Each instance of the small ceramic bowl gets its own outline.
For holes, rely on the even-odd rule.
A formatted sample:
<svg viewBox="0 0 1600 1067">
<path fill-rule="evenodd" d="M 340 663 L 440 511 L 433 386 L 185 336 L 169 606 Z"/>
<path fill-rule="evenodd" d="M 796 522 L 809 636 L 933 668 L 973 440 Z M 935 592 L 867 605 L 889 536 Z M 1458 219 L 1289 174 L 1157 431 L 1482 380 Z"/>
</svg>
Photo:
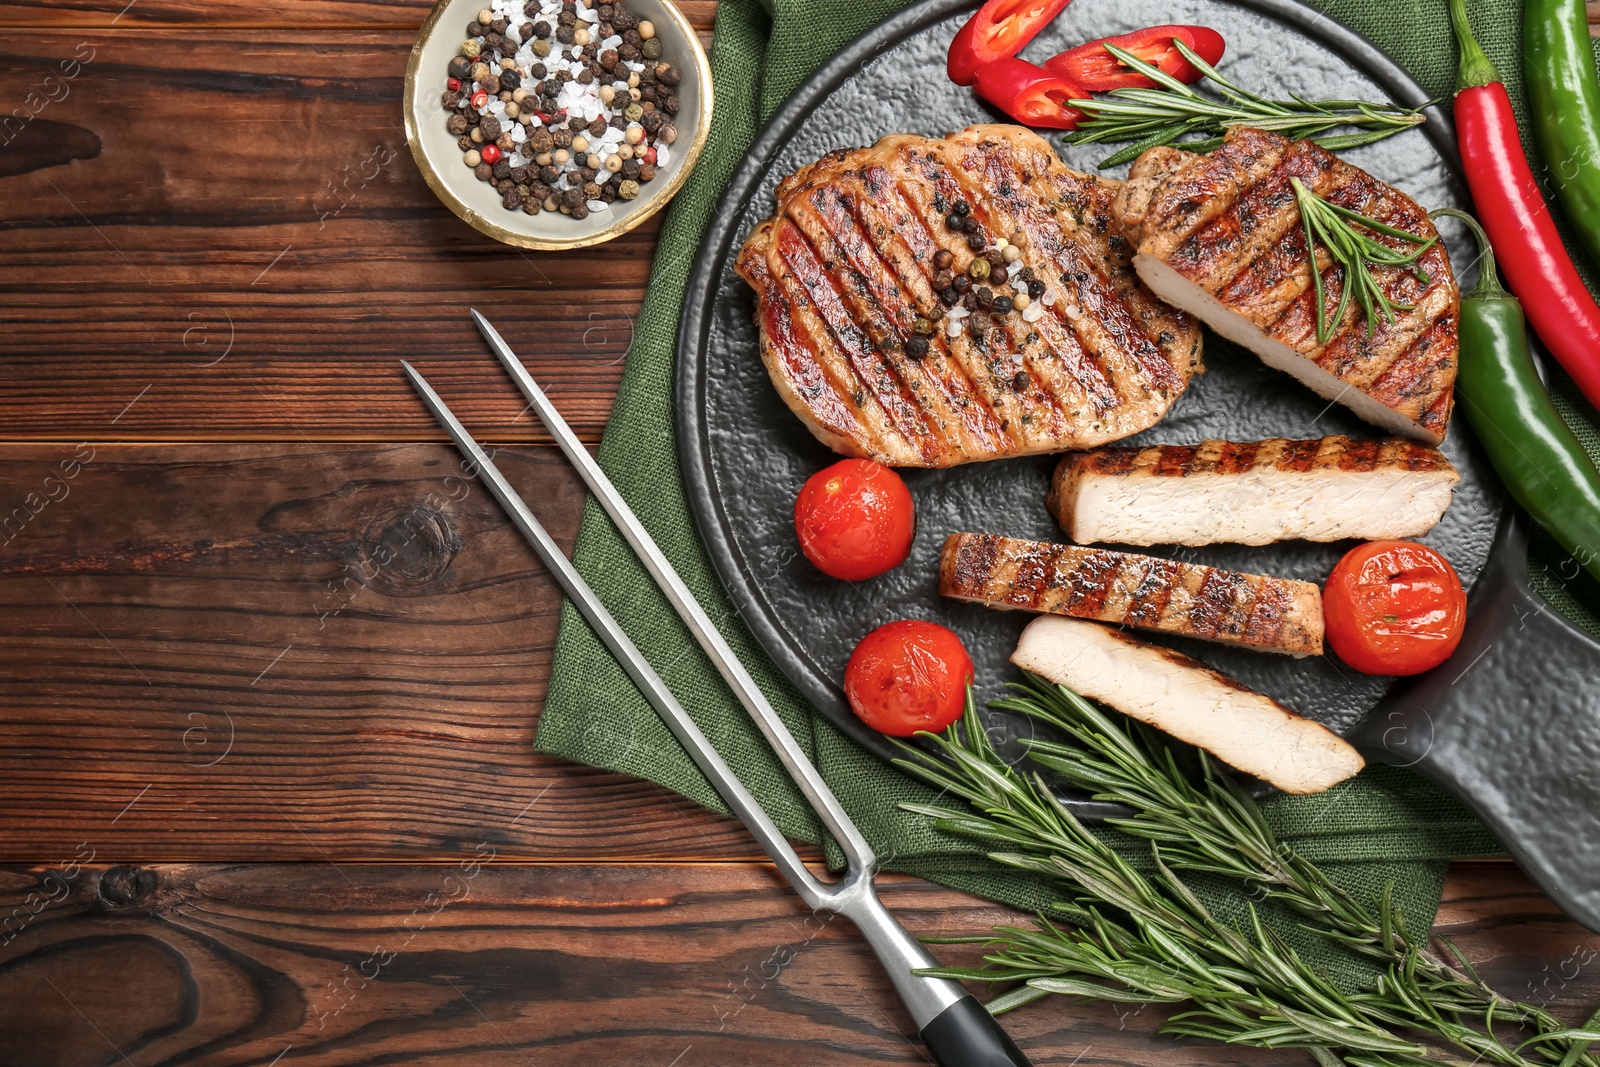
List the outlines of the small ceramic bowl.
<svg viewBox="0 0 1600 1067">
<path fill-rule="evenodd" d="M 681 109 L 673 121 L 679 131 L 668 162 L 632 201 L 613 201 L 608 210 L 592 212 L 581 221 L 556 211 L 542 211 L 535 215 L 504 209 L 498 192 L 464 165 L 456 137 L 447 131 L 448 114 L 440 101 L 448 79 L 447 66 L 465 38 L 465 29 L 485 4 L 480 0 L 439 0 L 423 25 L 410 56 L 404 84 L 404 108 L 407 137 L 414 159 L 430 188 L 449 209 L 480 232 L 521 249 L 556 250 L 579 248 L 604 242 L 635 228 L 664 207 L 683 185 L 700 154 L 708 134 L 712 110 L 712 85 L 708 60 L 692 26 L 670 0 L 623 0 L 629 13 L 653 23 L 663 46 L 662 59 L 680 68 L 682 75 L 676 90 Z"/>
</svg>

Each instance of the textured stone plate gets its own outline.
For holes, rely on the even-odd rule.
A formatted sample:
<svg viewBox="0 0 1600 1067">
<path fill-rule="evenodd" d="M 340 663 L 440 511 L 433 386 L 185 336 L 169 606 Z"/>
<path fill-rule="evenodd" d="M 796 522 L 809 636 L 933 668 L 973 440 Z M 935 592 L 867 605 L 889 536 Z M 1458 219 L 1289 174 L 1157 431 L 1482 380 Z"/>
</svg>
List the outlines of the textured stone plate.
<svg viewBox="0 0 1600 1067">
<path fill-rule="evenodd" d="M 931 618 L 959 632 L 974 656 L 980 697 L 994 697 L 1017 673 L 1006 661 L 1028 616 L 945 600 L 936 591 L 938 552 L 948 532 L 967 531 L 1066 541 L 1042 503 L 1052 457 L 973 464 L 945 471 L 903 471 L 917 503 L 919 528 L 911 559 L 890 574 L 856 585 L 825 578 L 799 555 L 792 527 L 792 501 L 805 478 L 837 457 L 816 441 L 778 397 L 759 358 L 753 294 L 731 270 L 733 255 L 754 224 L 773 210 L 772 189 L 783 176 L 834 148 L 869 145 L 885 134 L 903 131 L 936 136 L 997 117 L 942 74 L 946 46 L 972 5 L 961 0 L 929 0 L 870 32 L 827 65 L 781 108 L 735 176 L 696 264 L 679 338 L 679 439 L 687 485 L 710 555 L 744 619 L 781 669 L 822 712 L 878 753 L 889 751 L 882 737 L 862 727 L 845 705 L 838 683 L 852 646 L 870 629 L 899 617 Z M 1085 40 L 1164 22 L 1206 23 L 1222 30 L 1229 44 L 1222 68 L 1237 83 L 1266 93 L 1395 101 L 1414 106 L 1427 101 L 1424 92 L 1369 43 L 1291 0 L 1078 0 L 1023 55 L 1037 60 Z M 1380 432 L 1208 332 L 1206 367 L 1164 421 L 1130 442 L 1189 443 L 1208 438 L 1314 437 L 1336 433 L 1376 438 Z M 1354 730 L 1387 693 L 1393 680 L 1360 675 L 1332 658 L 1298 660 L 1174 638 L 1170 644 L 1344 734 Z M 1445 553 L 1470 584 L 1486 563 L 1503 504 L 1491 472 L 1458 416 L 1443 448 L 1464 475 L 1453 506 L 1427 541 Z M 1432 208 L 1462 201 L 1452 170 L 1453 136 L 1446 116 L 1432 109 L 1427 125 L 1344 156 Z M 1348 545 L 1290 542 L 1262 547 L 1229 546 L 1153 551 L 1226 567 L 1322 582 Z M 1068 148 L 1052 137 L 1068 164 L 1089 171 L 1115 147 Z M 1028 723 L 998 717 L 999 734 L 1013 736 Z M 1464 246 L 1453 243 L 1453 261 L 1465 268 Z"/>
</svg>

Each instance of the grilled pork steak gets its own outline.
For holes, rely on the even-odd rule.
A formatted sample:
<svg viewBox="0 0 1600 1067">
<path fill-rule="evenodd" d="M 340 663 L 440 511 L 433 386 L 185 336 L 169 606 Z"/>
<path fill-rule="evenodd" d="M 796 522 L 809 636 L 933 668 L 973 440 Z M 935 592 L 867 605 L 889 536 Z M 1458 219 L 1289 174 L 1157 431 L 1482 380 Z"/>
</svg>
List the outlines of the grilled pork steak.
<svg viewBox="0 0 1600 1067">
<path fill-rule="evenodd" d="M 1325 398 L 1343 403 L 1372 424 L 1434 446 L 1442 440 L 1449 420 L 1457 365 L 1458 289 L 1442 244 L 1435 245 L 1412 267 L 1372 266 L 1373 276 L 1398 310 L 1392 325 L 1380 313 L 1370 325 L 1354 298 L 1327 344 L 1318 343 L 1315 304 L 1304 232 L 1290 180 L 1291 176 L 1325 199 L 1397 228 L 1428 237 L 1437 235 L 1424 210 L 1407 196 L 1307 141 L 1291 141 L 1273 133 L 1235 126 L 1222 146 L 1205 156 L 1159 146 L 1139 156 L 1117 198 L 1112 213 L 1138 249 L 1133 261 L 1144 283 L 1165 300 L 1196 315 L 1222 335 L 1255 351 L 1268 365 L 1289 372 Z M 1335 311 L 1342 289 L 1344 272 L 1317 246 L 1329 316 Z M 1377 236 L 1380 241 L 1410 248 L 1401 239 Z"/>
<path fill-rule="evenodd" d="M 1011 659 L 1014 664 L 1201 748 L 1235 768 L 1293 794 L 1317 793 L 1357 773 L 1365 764 L 1358 751 L 1330 730 L 1188 657 L 1099 624 L 1047 616 L 1028 624 Z"/>
<path fill-rule="evenodd" d="M 1312 583 L 1230 571 L 1208 566 L 1128 553 L 979 534 L 956 533 L 947 538 L 941 559 L 940 593 L 1000 609 L 1014 609 L 1091 619 L 1296 656 L 1320 655 L 1324 646 L 1320 590 Z"/>
<path fill-rule="evenodd" d="M 1193 319 L 1162 304 L 1140 284 L 1130 265 L 1131 248 L 1110 219 L 1115 184 L 1065 168 L 1043 139 L 1019 127 L 984 124 L 939 140 L 895 134 L 866 149 L 835 152 L 797 171 L 778 186 L 776 215 L 755 227 L 738 256 L 736 270 L 756 290 L 762 357 L 781 396 L 819 439 L 837 451 L 894 465 L 932 467 L 1107 443 L 1149 427 L 1164 415 L 1200 367 L 1201 335 Z M 996 296 L 1012 302 L 1030 279 L 1037 283 L 1030 307 L 990 313 Z M 1010 276 L 1000 285 L 969 266 L 986 250 Z M 1006 263 L 997 243 L 1020 233 L 1020 258 Z"/>
<path fill-rule="evenodd" d="M 1351 538 L 1368 540 L 1417 537 L 1433 528 L 1448 507 L 1460 475 L 1439 451 L 1404 440 L 1355 441 L 1341 435 L 1296 442 L 1279 438 L 1250 443 L 1206 441 L 1194 446 L 1117 447 L 1065 455 L 1057 466 L 1047 504 L 1073 541 L 1082 543 L 1202 545 L 1223 542 L 1259 545 L 1292 538 L 1323 542 Z"/>
</svg>

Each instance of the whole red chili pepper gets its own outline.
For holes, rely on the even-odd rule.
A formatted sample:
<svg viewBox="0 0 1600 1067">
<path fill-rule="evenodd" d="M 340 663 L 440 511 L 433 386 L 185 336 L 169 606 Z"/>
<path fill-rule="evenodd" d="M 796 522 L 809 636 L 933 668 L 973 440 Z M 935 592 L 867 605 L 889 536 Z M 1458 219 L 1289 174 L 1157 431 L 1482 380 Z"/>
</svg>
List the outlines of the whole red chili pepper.
<svg viewBox="0 0 1600 1067">
<path fill-rule="evenodd" d="M 1068 101 L 1088 99 L 1088 93 L 1072 82 L 1021 59 L 1007 58 L 986 64 L 978 71 L 976 88 L 979 96 L 1000 109 L 1018 122 L 1031 127 L 1073 129 L 1083 116 L 1081 112 L 1066 105 Z"/>
<path fill-rule="evenodd" d="M 989 0 L 965 23 L 952 41 L 947 54 L 947 74 L 957 85 L 974 85 L 980 68 L 989 63 L 1016 56 L 1030 41 L 1064 9 L 1069 0 Z"/>
<path fill-rule="evenodd" d="M 1045 68 L 1093 92 L 1111 91 L 1122 88 L 1157 88 L 1154 81 L 1124 66 L 1105 46 L 1115 45 L 1184 83 L 1192 84 L 1202 79 L 1202 73 L 1190 64 L 1172 43 L 1179 40 L 1214 67 L 1225 52 L 1225 40 L 1219 33 L 1205 26 L 1168 24 L 1087 42 L 1044 61 Z"/>
<path fill-rule="evenodd" d="M 1463 0 L 1450 0 L 1450 14 L 1462 55 L 1454 106 L 1460 148 L 1468 185 L 1482 223 L 1513 291 L 1517 293 L 1538 336 L 1592 404 L 1600 408 L 1600 306 L 1586 287 L 1567 252 L 1522 147 L 1512 107 L 1500 74 L 1472 35 Z"/>
</svg>

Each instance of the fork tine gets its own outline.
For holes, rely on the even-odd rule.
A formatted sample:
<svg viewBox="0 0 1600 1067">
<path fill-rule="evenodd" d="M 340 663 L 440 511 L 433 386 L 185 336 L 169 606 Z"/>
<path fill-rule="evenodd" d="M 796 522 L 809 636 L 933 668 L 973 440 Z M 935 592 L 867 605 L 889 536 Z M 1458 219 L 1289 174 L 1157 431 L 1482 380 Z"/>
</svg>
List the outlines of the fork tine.
<svg viewBox="0 0 1600 1067">
<path fill-rule="evenodd" d="M 477 475 L 538 554 L 545 567 L 668 726 L 732 810 L 741 819 L 794 886 L 814 908 L 833 888 L 812 876 L 773 821 L 700 730 L 492 460 L 423 377 L 407 362 L 401 361 L 406 374 L 425 405 L 476 469 Z"/>
<path fill-rule="evenodd" d="M 734 652 L 625 500 L 526 368 L 486 318 L 474 309 L 471 314 L 486 341 L 581 477 L 745 709 L 840 846 L 853 868 L 870 869 L 876 860 L 873 851 Z"/>
</svg>

